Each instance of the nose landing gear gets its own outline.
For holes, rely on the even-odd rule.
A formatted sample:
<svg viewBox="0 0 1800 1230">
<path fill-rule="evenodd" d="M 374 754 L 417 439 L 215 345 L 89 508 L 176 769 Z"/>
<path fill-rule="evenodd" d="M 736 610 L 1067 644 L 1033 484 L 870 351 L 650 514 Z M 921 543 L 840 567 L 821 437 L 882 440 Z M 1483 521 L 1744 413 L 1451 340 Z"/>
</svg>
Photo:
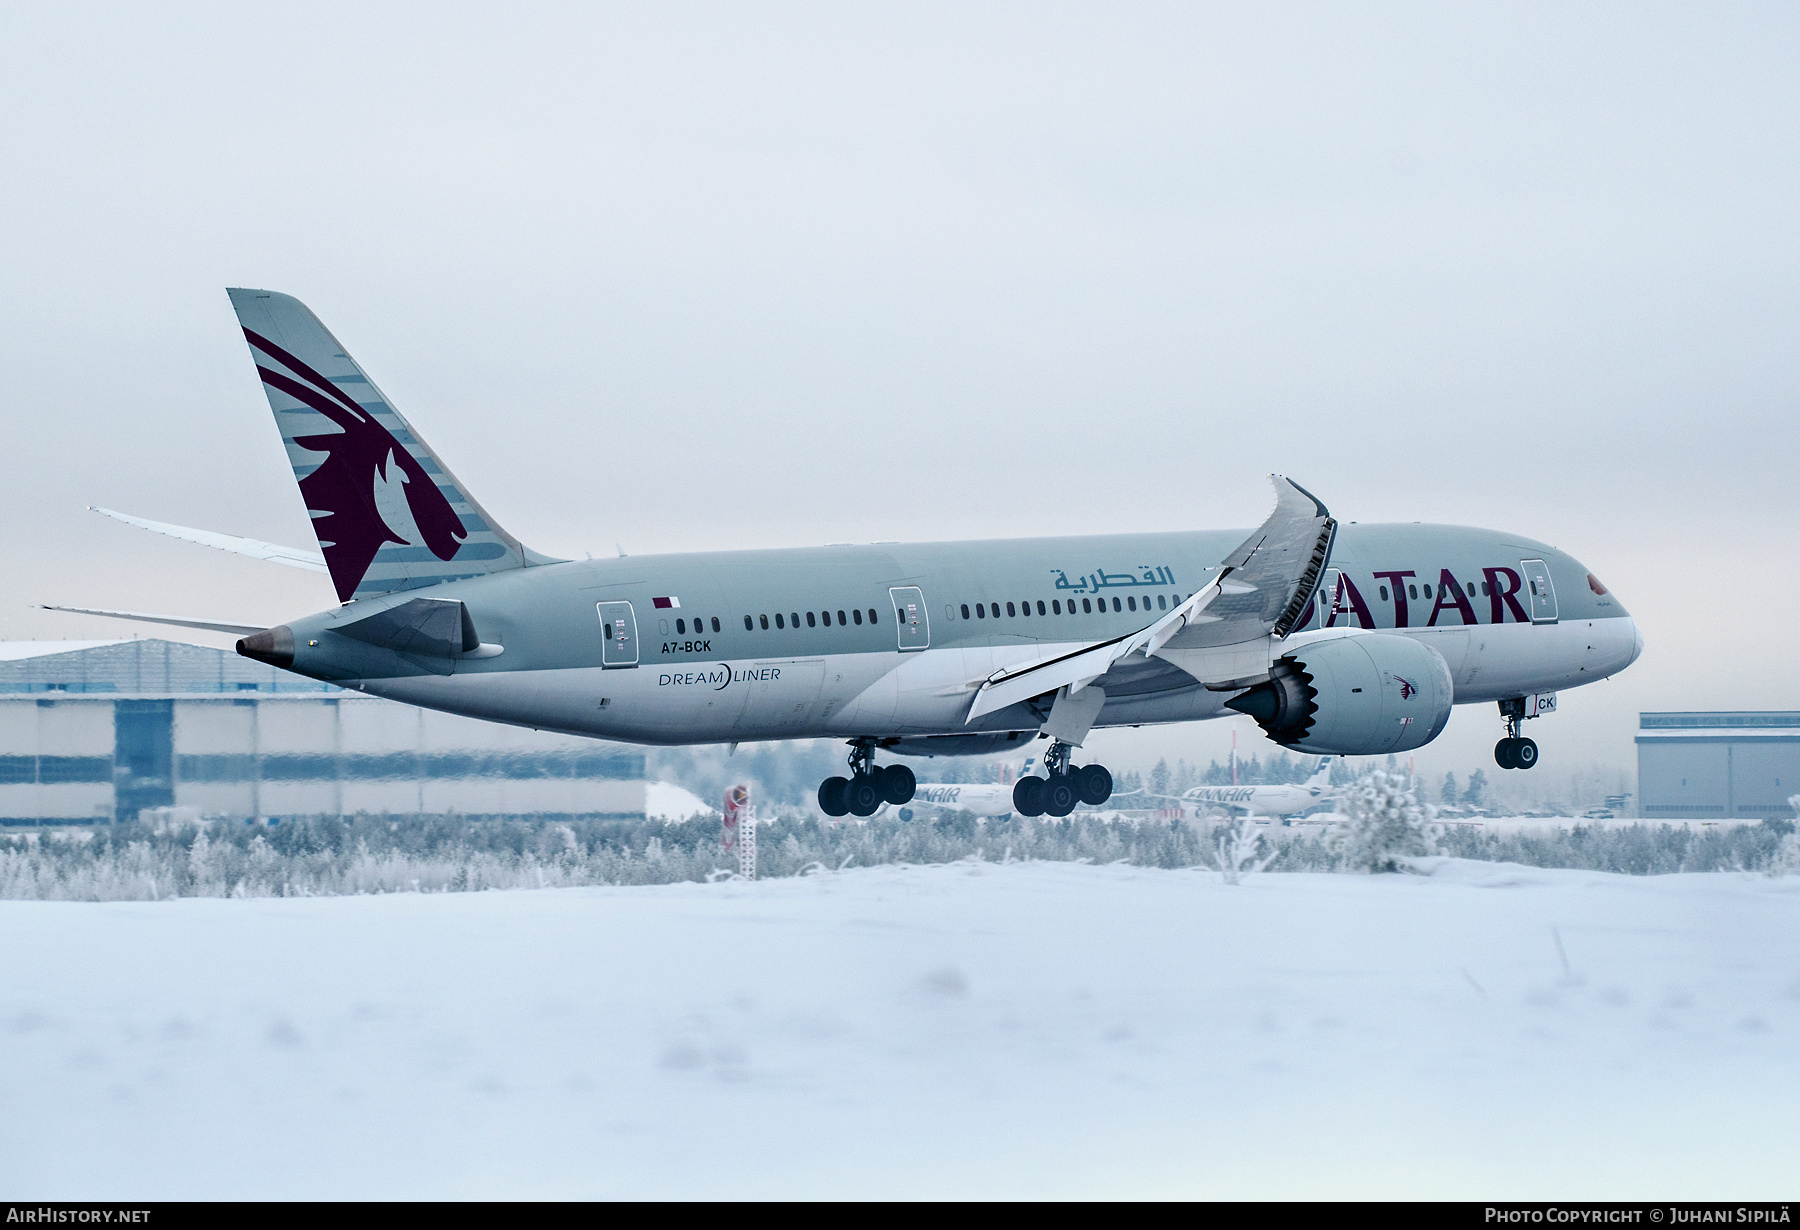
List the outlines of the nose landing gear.
<svg viewBox="0 0 1800 1230">
<path fill-rule="evenodd" d="M 1525 697 L 1499 701 L 1499 708 L 1506 725 L 1507 736 L 1496 744 L 1494 752 L 1495 761 L 1502 769 L 1531 769 L 1538 763 L 1539 750 L 1535 740 L 1519 735 L 1520 724 L 1528 716 L 1537 716 L 1526 712 L 1527 702 Z"/>
<path fill-rule="evenodd" d="M 820 784 L 817 797 L 820 810 L 829 816 L 838 817 L 848 814 L 864 817 L 873 815 L 884 802 L 897 806 L 910 802 L 916 790 L 916 776 L 908 766 L 897 764 L 878 766 L 873 764 L 875 739 L 851 740 L 848 761 L 851 777 L 830 777 Z"/>
<path fill-rule="evenodd" d="M 1043 758 L 1049 775 L 1045 778 L 1030 776 L 1020 778 L 1013 790 L 1014 809 L 1022 816 L 1033 817 L 1048 814 L 1054 817 L 1064 817 L 1071 813 L 1078 802 L 1098 807 L 1110 798 L 1113 788 L 1112 774 L 1100 764 L 1077 767 L 1069 765 L 1070 745 L 1055 740 Z"/>
</svg>

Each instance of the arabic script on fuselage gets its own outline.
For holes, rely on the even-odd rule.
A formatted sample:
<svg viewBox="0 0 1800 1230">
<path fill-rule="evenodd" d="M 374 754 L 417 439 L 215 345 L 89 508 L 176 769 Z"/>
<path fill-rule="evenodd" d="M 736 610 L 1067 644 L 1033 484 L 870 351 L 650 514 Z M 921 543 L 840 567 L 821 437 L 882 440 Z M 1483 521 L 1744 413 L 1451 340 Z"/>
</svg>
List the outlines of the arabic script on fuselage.
<svg viewBox="0 0 1800 1230">
<path fill-rule="evenodd" d="M 1172 587 L 1176 585 L 1172 568 L 1164 566 L 1137 565 L 1137 572 L 1108 573 L 1102 569 L 1097 569 L 1070 582 L 1065 569 L 1051 569 L 1057 577 L 1055 589 L 1080 593 L 1098 592 L 1103 589 L 1127 587 Z"/>
</svg>

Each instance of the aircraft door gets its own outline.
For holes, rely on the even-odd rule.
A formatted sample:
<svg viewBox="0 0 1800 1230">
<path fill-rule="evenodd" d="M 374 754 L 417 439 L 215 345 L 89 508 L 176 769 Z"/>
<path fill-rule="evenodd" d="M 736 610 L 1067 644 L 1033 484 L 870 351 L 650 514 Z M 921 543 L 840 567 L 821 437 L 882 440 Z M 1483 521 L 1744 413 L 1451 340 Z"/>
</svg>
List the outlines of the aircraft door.
<svg viewBox="0 0 1800 1230">
<path fill-rule="evenodd" d="M 928 615 L 921 589 L 917 587 L 894 587 L 890 590 L 898 631 L 898 647 L 902 652 L 926 649 L 929 644 L 929 626 Z"/>
<path fill-rule="evenodd" d="M 1556 623 L 1558 619 L 1558 606 L 1549 569 L 1543 560 L 1522 560 L 1520 566 L 1525 578 L 1531 619 L 1534 624 Z"/>
<path fill-rule="evenodd" d="M 639 660 L 637 628 L 632 604 L 627 601 L 597 602 L 597 610 L 603 633 L 602 664 L 605 669 L 635 667 Z"/>
</svg>

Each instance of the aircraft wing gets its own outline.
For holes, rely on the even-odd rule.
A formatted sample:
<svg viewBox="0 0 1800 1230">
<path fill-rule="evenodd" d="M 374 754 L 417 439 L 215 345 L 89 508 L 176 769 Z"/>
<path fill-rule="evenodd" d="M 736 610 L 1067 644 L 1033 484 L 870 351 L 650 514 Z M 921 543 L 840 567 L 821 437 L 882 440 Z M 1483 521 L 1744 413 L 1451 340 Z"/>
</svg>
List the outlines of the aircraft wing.
<svg viewBox="0 0 1800 1230">
<path fill-rule="evenodd" d="M 1132 654 L 1161 659 L 1202 682 L 1230 691 L 1266 675 L 1268 660 L 1261 652 L 1267 637 L 1284 638 L 1301 619 L 1313 597 L 1328 562 L 1337 524 L 1320 501 L 1283 475 L 1271 475 L 1277 498 L 1276 508 L 1260 528 L 1216 567 L 1211 580 L 1177 607 L 1140 630 L 1112 639 L 1087 645 L 1057 657 L 995 672 L 978 689 L 965 722 L 1066 686 L 1074 693 L 1105 676 Z"/>
<path fill-rule="evenodd" d="M 161 523 L 100 507 L 90 506 L 91 510 L 128 524 L 154 532 L 204 546 L 288 566 L 326 574 L 328 570 L 323 554 L 316 552 L 274 544 L 252 539 Z"/>
</svg>

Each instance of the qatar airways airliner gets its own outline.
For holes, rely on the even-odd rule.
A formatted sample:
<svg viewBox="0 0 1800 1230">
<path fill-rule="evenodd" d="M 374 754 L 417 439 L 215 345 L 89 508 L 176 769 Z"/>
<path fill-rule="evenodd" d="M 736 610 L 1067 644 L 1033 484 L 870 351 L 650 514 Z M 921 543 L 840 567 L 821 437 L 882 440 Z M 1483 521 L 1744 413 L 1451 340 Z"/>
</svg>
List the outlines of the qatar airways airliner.
<svg viewBox="0 0 1800 1230">
<path fill-rule="evenodd" d="M 1073 757 L 1093 730 L 1249 714 L 1278 745 L 1307 754 L 1363 756 L 1408 751 L 1438 736 L 1455 704 L 1497 704 L 1505 730 L 1495 755 L 1502 767 L 1531 768 L 1538 754 L 1520 723 L 1552 708 L 1556 692 L 1607 678 L 1635 661 L 1643 644 L 1631 616 L 1591 570 L 1561 550 L 1505 531 L 1420 524 L 1338 524 L 1320 500 L 1288 478 L 1274 475 L 1275 508 L 1257 530 L 1162 529 L 1136 534 L 720 552 L 563 561 L 531 551 L 489 515 L 307 306 L 281 293 L 235 288 L 229 294 L 313 524 L 322 554 L 164 526 L 180 535 L 280 563 L 328 570 L 340 605 L 264 629 L 210 619 L 86 611 L 241 634 L 237 652 L 310 678 L 407 703 L 504 723 L 647 745 L 831 737 L 848 743 L 848 772 L 820 784 L 818 802 L 827 815 L 864 814 L 911 799 L 913 771 L 877 757 L 985 754 L 1044 741 L 1037 773 L 1013 786 L 1019 813 L 1061 815 L 1111 797 L 1111 773 Z"/>
</svg>

